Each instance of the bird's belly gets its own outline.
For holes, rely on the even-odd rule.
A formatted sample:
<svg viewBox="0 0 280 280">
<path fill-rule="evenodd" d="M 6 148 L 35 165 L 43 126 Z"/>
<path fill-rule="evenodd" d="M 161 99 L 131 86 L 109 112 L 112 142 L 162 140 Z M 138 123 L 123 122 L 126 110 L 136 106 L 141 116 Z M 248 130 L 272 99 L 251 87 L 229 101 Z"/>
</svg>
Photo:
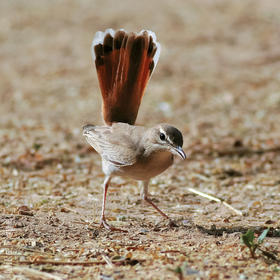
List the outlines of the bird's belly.
<svg viewBox="0 0 280 280">
<path fill-rule="evenodd" d="M 170 152 L 166 151 L 161 151 L 159 152 L 158 152 L 153 155 L 151 155 L 147 158 L 141 158 L 134 164 L 129 166 L 121 167 L 115 174 L 132 178 L 138 180 L 149 180 L 149 179 L 158 175 L 164 171 L 173 164 L 173 156 Z"/>
</svg>

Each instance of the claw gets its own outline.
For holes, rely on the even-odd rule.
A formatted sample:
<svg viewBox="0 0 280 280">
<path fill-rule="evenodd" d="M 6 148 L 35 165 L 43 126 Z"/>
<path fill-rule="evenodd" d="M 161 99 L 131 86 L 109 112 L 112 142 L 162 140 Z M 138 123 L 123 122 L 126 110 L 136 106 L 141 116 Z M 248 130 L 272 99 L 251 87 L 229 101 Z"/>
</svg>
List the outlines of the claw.
<svg viewBox="0 0 280 280">
<path fill-rule="evenodd" d="M 100 223 L 100 227 L 103 228 L 103 226 L 106 230 L 111 231 L 125 232 L 129 232 L 128 231 L 114 227 L 109 225 L 106 221 L 107 220 L 102 219 Z"/>
</svg>

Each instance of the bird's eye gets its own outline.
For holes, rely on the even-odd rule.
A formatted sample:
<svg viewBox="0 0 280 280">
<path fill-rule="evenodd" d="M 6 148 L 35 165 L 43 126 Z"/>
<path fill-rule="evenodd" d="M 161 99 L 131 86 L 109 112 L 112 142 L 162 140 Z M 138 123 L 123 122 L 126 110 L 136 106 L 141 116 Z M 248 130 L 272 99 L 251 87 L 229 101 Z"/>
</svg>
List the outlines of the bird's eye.
<svg viewBox="0 0 280 280">
<path fill-rule="evenodd" d="M 164 133 L 160 133 L 160 135 L 159 135 L 161 140 L 164 141 L 165 139 L 165 134 Z"/>
</svg>

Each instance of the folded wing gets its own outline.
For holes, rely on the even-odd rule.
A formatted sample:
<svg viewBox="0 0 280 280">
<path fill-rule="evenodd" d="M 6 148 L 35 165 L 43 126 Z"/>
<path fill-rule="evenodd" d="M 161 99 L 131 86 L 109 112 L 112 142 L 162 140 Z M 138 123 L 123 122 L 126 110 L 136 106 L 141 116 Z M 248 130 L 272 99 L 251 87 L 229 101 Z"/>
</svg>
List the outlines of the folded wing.
<svg viewBox="0 0 280 280">
<path fill-rule="evenodd" d="M 132 133 L 134 132 L 129 130 L 134 129 L 124 123 L 121 128 L 120 125 L 116 126 L 101 126 L 87 125 L 83 127 L 83 134 L 86 138 L 87 142 L 100 154 L 103 159 L 112 163 L 116 166 L 126 166 L 134 164 L 137 158 L 137 148 L 136 143 L 133 142 L 130 136 L 130 132 Z M 115 137 L 116 133 L 119 134 L 117 138 Z"/>
</svg>

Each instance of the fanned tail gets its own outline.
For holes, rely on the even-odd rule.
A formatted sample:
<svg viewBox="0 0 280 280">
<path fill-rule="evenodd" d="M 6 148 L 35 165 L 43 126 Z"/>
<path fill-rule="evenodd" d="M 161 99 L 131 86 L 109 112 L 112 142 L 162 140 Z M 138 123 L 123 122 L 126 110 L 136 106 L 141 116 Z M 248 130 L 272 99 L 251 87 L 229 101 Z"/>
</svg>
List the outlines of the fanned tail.
<svg viewBox="0 0 280 280">
<path fill-rule="evenodd" d="M 105 32 L 97 32 L 92 43 L 92 54 L 96 67 L 103 100 L 103 117 L 105 122 L 110 125 L 114 122 L 122 122 L 134 124 L 137 116 L 138 111 L 145 88 L 152 73 L 155 68 L 159 58 L 160 52 L 160 45 L 156 41 L 156 37 L 154 33 L 150 31 L 144 30 L 139 33 L 128 33 L 122 29 L 117 31 L 108 28 Z"/>
</svg>

